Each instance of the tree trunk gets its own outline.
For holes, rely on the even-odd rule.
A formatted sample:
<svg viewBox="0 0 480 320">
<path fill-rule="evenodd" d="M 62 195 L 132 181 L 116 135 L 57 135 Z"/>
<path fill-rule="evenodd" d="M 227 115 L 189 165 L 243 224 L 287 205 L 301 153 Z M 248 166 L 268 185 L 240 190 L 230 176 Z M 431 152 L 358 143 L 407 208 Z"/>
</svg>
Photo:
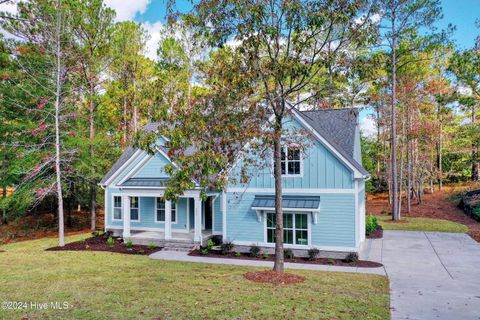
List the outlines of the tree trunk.
<svg viewBox="0 0 480 320">
<path fill-rule="evenodd" d="M 65 243 L 64 238 L 64 217 L 63 198 L 61 176 L 61 168 L 60 161 L 61 163 L 60 126 L 60 107 L 61 85 L 61 75 L 62 71 L 61 58 L 62 53 L 61 48 L 60 31 L 61 33 L 61 12 L 59 9 L 57 15 L 56 38 L 56 83 L 55 106 L 55 160 L 56 182 L 58 205 L 58 216 L 59 238 L 59 246 L 63 247 Z"/>
<path fill-rule="evenodd" d="M 122 133 L 123 131 L 122 140 L 122 149 L 125 149 L 127 144 L 127 102 L 127 98 L 125 93 L 124 92 L 123 101 L 123 116 Z"/>
<path fill-rule="evenodd" d="M 283 237 L 283 218 L 282 195 L 282 180 L 281 157 L 281 152 L 282 118 L 277 116 L 275 127 L 274 149 L 273 156 L 274 161 L 275 195 L 276 230 L 275 231 L 275 260 L 273 270 L 279 272 L 284 272 L 284 260 Z"/>
<path fill-rule="evenodd" d="M 396 106 L 397 102 L 396 91 L 396 44 L 397 40 L 396 35 L 394 10 L 392 7 L 392 21 L 391 25 L 392 35 L 392 52 L 391 56 L 392 70 L 392 76 L 391 80 L 392 82 L 391 105 L 391 174 L 392 198 L 392 220 L 400 220 L 400 214 L 398 208 L 398 189 L 397 175 L 396 152 L 397 143 L 396 134 Z"/>
<path fill-rule="evenodd" d="M 438 113 L 439 123 L 439 133 L 437 145 L 437 155 L 438 185 L 438 189 L 442 191 L 443 183 L 443 167 L 442 162 L 443 134 L 443 129 L 440 104 L 439 106 L 438 104 L 437 115 Z"/>
<path fill-rule="evenodd" d="M 6 207 L 3 207 L 2 210 L 2 218 L 0 222 L 0 226 L 2 224 L 6 224 L 7 222 L 7 211 Z M 2 197 L 4 200 L 7 196 L 7 184 L 6 180 L 3 180 L 2 193 Z M 4 158 L 4 159 L 2 163 L 4 177 L 7 173 L 7 156 L 5 153 Z"/>
<path fill-rule="evenodd" d="M 90 128 L 89 132 L 90 154 L 91 159 L 94 159 L 95 155 L 94 145 L 95 141 L 94 142 L 95 136 L 95 121 L 94 117 L 95 113 L 95 103 L 94 99 L 95 93 L 95 86 L 94 81 L 90 78 L 90 101 L 89 114 Z M 91 230 L 95 232 L 96 226 L 96 190 L 95 167 L 91 165 L 92 171 L 92 175 L 91 179 L 92 179 L 90 187 L 90 202 L 91 224 Z"/>
</svg>

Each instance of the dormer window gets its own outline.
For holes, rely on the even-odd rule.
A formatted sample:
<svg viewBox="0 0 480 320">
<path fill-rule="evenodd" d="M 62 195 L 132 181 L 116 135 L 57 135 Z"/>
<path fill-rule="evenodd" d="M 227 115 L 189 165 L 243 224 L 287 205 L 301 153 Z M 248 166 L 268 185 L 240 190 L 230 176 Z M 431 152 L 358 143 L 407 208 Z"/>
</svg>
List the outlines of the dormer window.
<svg viewBox="0 0 480 320">
<path fill-rule="evenodd" d="M 303 161 L 301 151 L 298 147 L 283 147 L 281 153 L 281 167 L 283 176 L 301 176 L 303 173 Z"/>
</svg>

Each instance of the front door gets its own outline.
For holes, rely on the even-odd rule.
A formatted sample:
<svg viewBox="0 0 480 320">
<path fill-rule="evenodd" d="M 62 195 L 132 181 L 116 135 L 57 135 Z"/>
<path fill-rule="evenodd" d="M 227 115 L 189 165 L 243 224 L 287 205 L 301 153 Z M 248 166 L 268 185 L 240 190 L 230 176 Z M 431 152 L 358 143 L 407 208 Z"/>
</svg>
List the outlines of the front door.
<svg viewBox="0 0 480 320">
<path fill-rule="evenodd" d="M 213 204 L 213 198 L 209 196 L 205 202 L 205 211 L 204 222 L 205 230 L 211 230 L 212 228 L 212 224 Z"/>
</svg>

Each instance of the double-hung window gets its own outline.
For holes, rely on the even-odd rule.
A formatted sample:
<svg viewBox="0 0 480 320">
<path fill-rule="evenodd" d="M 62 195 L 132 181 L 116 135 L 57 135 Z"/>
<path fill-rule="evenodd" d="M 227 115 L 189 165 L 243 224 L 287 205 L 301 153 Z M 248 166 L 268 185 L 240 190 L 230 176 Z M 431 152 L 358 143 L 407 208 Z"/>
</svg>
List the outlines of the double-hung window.
<svg viewBox="0 0 480 320">
<path fill-rule="evenodd" d="M 130 197 L 130 217 L 131 221 L 139 221 L 139 198 L 137 197 Z"/>
<path fill-rule="evenodd" d="M 284 224 L 283 239 L 285 244 L 308 245 L 308 214 L 300 213 L 284 213 L 283 216 Z M 267 243 L 275 243 L 276 216 L 274 212 L 267 213 L 266 229 L 267 235 Z"/>
<path fill-rule="evenodd" d="M 165 222 L 165 210 L 166 212 L 165 205 L 165 200 L 162 198 L 156 198 L 156 222 Z M 177 219 L 177 206 L 175 202 L 171 202 L 171 219 L 172 223 L 176 223 Z"/>
<path fill-rule="evenodd" d="M 120 196 L 114 196 L 113 199 L 113 220 L 121 220 L 122 218 L 122 197 Z"/>
<path fill-rule="evenodd" d="M 281 154 L 281 163 L 282 175 L 287 176 L 302 176 L 302 163 L 301 150 L 296 147 L 282 147 Z"/>
</svg>

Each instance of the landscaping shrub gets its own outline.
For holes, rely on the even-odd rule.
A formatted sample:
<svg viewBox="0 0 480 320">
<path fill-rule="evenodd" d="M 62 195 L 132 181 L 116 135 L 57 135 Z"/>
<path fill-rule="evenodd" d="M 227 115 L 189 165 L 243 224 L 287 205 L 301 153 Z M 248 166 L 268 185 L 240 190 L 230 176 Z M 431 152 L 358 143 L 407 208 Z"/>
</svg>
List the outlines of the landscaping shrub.
<svg viewBox="0 0 480 320">
<path fill-rule="evenodd" d="M 154 250 L 156 247 L 156 245 L 153 241 L 148 244 L 148 249 L 150 250 Z"/>
<path fill-rule="evenodd" d="M 133 243 L 131 239 L 128 239 L 125 244 L 127 248 L 128 249 L 132 249 L 133 247 Z"/>
<path fill-rule="evenodd" d="M 473 207 L 473 211 L 472 212 L 473 218 L 479 221 L 480 221 L 480 206 L 476 207 Z"/>
<path fill-rule="evenodd" d="M 269 258 L 269 254 L 268 253 L 264 253 L 263 255 L 263 259 L 268 259 Z"/>
<path fill-rule="evenodd" d="M 316 248 L 312 248 L 308 250 L 308 252 L 309 260 L 313 260 L 317 258 L 320 252 L 320 250 Z"/>
<path fill-rule="evenodd" d="M 249 250 L 250 256 L 253 257 L 258 257 L 261 251 L 260 247 L 256 245 L 252 245 Z"/>
<path fill-rule="evenodd" d="M 235 256 L 237 257 L 240 257 L 241 255 L 241 253 L 239 252 L 235 252 Z"/>
<path fill-rule="evenodd" d="M 372 233 L 377 229 L 379 225 L 376 217 L 371 215 L 368 215 L 366 218 L 366 235 L 370 235 Z"/>
<path fill-rule="evenodd" d="M 109 247 L 113 247 L 115 244 L 115 242 L 112 236 L 109 236 L 107 240 L 107 242 L 106 242 Z"/>
<path fill-rule="evenodd" d="M 345 257 L 344 262 L 350 263 L 353 262 L 357 262 L 359 259 L 358 253 L 354 252 L 351 252 Z"/>
<path fill-rule="evenodd" d="M 201 250 L 201 254 L 204 255 L 208 255 L 209 252 L 208 248 L 204 247 L 206 248 L 202 248 Z"/>
<path fill-rule="evenodd" d="M 221 245 L 222 243 L 222 235 L 216 235 L 212 236 L 211 240 L 214 242 L 214 245 Z"/>
<path fill-rule="evenodd" d="M 207 242 L 206 250 L 207 248 L 208 250 L 209 252 L 215 245 L 214 241 L 211 239 L 210 238 Z"/>
<path fill-rule="evenodd" d="M 225 255 L 230 252 L 233 248 L 234 246 L 232 242 L 228 241 L 221 244 L 221 254 Z"/>
<path fill-rule="evenodd" d="M 113 236 L 113 232 L 110 230 L 108 231 L 107 231 L 104 233 L 103 233 L 102 237 L 106 240 L 107 240 L 111 237 Z"/>
<path fill-rule="evenodd" d="M 288 248 L 289 249 L 285 249 L 284 252 L 284 257 L 288 259 L 293 259 L 294 257 L 294 255 L 293 250 Z"/>
</svg>

